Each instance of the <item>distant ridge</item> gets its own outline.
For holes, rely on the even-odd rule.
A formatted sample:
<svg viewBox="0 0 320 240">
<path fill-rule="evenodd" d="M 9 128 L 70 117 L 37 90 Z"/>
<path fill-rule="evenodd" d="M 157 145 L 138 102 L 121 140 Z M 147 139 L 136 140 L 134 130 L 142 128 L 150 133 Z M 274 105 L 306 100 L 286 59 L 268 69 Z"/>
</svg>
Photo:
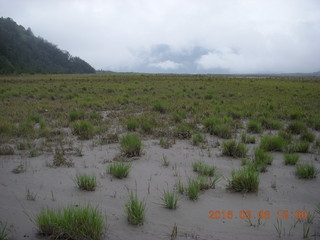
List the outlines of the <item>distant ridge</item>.
<svg viewBox="0 0 320 240">
<path fill-rule="evenodd" d="M 0 17 L 0 74 L 41 73 L 45 74 L 50 73 L 54 74 L 57 73 L 95 73 L 95 69 L 86 62 L 78 57 L 73 57 L 66 51 L 62 51 L 53 44 L 40 37 L 35 37 L 29 27 L 27 30 L 22 26 L 18 25 L 11 18 L 4 18 Z"/>
</svg>

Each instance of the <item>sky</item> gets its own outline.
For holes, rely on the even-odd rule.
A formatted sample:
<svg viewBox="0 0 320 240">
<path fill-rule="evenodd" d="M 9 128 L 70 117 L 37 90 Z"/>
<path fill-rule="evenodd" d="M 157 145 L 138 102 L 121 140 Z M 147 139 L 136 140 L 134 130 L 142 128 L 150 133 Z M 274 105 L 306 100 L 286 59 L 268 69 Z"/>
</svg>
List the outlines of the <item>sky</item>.
<svg viewBox="0 0 320 240">
<path fill-rule="evenodd" d="M 127 72 L 170 73 L 226 73 L 235 74 L 315 72 L 320 71 L 320 0 L 3 0 L 2 0 L 0 0 L 0 16 L 12 18 L 18 24 L 31 29 L 35 36 L 40 36 L 74 56 L 78 56 L 86 61 L 96 69 Z"/>
</svg>

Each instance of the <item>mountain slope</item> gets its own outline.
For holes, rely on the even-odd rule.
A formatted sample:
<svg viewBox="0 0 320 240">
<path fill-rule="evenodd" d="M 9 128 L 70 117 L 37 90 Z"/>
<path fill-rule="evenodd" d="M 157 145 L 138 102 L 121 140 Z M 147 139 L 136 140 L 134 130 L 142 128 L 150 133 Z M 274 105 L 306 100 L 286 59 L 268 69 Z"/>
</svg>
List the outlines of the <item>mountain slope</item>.
<svg viewBox="0 0 320 240">
<path fill-rule="evenodd" d="M 0 18 L 0 74 L 27 73 L 94 73 L 95 69 L 78 57 L 72 57 L 68 52 L 60 50 L 56 46 L 40 37 L 35 37 L 30 28 L 26 30 L 24 27 L 17 25 L 11 18 Z"/>
</svg>

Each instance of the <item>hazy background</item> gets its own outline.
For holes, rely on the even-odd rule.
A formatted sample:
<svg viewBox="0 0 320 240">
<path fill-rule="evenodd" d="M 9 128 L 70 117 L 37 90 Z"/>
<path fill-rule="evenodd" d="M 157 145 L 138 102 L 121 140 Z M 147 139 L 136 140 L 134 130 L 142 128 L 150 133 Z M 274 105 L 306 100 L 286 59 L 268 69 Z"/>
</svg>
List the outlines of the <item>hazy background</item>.
<svg viewBox="0 0 320 240">
<path fill-rule="evenodd" d="M 9 17 L 25 27 L 30 27 L 36 36 L 40 36 L 53 43 L 63 50 L 68 50 L 72 55 L 81 57 L 95 68 L 116 71 L 195 73 L 269 73 L 292 72 L 314 72 L 320 70 L 320 0 L 156 0 L 15 0 L 0 0 L 0 16 Z"/>
</svg>

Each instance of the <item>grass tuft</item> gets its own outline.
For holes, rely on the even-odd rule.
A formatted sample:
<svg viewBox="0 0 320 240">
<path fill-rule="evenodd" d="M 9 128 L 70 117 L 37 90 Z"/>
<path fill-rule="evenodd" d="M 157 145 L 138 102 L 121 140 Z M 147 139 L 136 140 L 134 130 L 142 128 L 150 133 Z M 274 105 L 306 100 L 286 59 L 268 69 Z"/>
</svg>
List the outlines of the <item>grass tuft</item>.
<svg viewBox="0 0 320 240">
<path fill-rule="evenodd" d="M 199 183 L 197 179 L 189 179 L 188 186 L 186 190 L 189 198 L 192 200 L 194 200 L 198 199 L 200 192 L 200 187 Z"/>
<path fill-rule="evenodd" d="M 144 223 L 145 215 L 145 209 L 146 205 L 145 202 L 141 201 L 138 200 L 138 198 L 137 193 L 134 193 L 131 191 L 128 202 L 125 205 L 126 212 L 127 214 L 127 218 L 128 222 L 134 225 L 141 225 Z"/>
<path fill-rule="evenodd" d="M 128 133 L 130 134 L 125 135 L 120 141 L 121 149 L 124 154 L 128 157 L 140 156 L 142 146 L 141 141 L 141 140 L 137 135 Z"/>
<path fill-rule="evenodd" d="M 228 141 L 224 141 L 222 147 L 222 155 L 229 156 L 236 158 L 242 157 L 246 157 L 247 152 L 248 150 L 246 146 L 242 143 L 238 142 L 234 140 L 226 140 Z"/>
<path fill-rule="evenodd" d="M 108 166 L 108 172 L 114 176 L 115 177 L 120 179 L 125 178 L 127 177 L 129 173 L 132 166 L 131 164 L 122 162 L 115 162 Z"/>
<path fill-rule="evenodd" d="M 243 131 L 241 134 L 241 142 L 245 144 L 254 144 L 256 141 L 255 137 L 253 136 L 248 135 L 247 133 Z"/>
<path fill-rule="evenodd" d="M 94 128 L 90 121 L 84 120 L 80 120 L 75 122 L 72 124 L 73 131 L 72 129 L 73 134 L 77 135 L 79 138 L 80 139 L 84 140 L 92 138 L 94 133 Z"/>
<path fill-rule="evenodd" d="M 247 131 L 251 133 L 261 133 L 263 129 L 262 128 L 261 123 L 257 121 L 249 121 L 247 125 Z"/>
<path fill-rule="evenodd" d="M 200 133 L 193 135 L 192 140 L 192 144 L 195 146 L 199 146 L 199 144 L 204 142 L 204 138 L 202 134 Z"/>
<path fill-rule="evenodd" d="M 296 170 L 296 174 L 299 178 L 310 179 L 315 178 L 318 173 L 318 171 L 313 164 L 312 164 L 304 163 L 306 164 L 301 164 L 297 165 Z"/>
<path fill-rule="evenodd" d="M 305 123 L 301 121 L 295 120 L 297 121 L 293 121 L 289 123 L 287 127 L 287 131 L 293 134 L 300 134 L 307 130 Z"/>
<path fill-rule="evenodd" d="M 258 191 L 259 183 L 259 174 L 255 169 L 255 168 L 251 166 L 247 166 L 239 170 L 233 170 L 232 173 L 232 178 L 229 183 L 229 188 L 237 192 L 256 192 Z"/>
<path fill-rule="evenodd" d="M 196 161 L 198 162 L 193 162 L 192 165 L 194 171 L 202 175 L 209 176 L 213 176 L 215 172 L 216 168 L 214 166 L 210 166 L 201 161 Z"/>
<path fill-rule="evenodd" d="M 138 128 L 138 124 L 139 125 L 137 120 L 135 119 L 129 119 L 128 121 L 127 119 L 126 126 L 129 132 L 130 131 L 134 131 Z"/>
<path fill-rule="evenodd" d="M 290 153 L 285 153 L 284 156 L 285 165 L 296 165 L 296 164 L 299 160 L 299 156 L 298 154 Z"/>
<path fill-rule="evenodd" d="M 175 191 L 165 190 L 163 192 L 163 196 L 161 198 L 162 201 L 164 206 L 169 209 L 176 209 L 177 207 L 178 202 L 179 198 L 176 193 Z"/>
<path fill-rule="evenodd" d="M 282 151 L 285 146 L 286 146 L 286 142 L 282 137 L 276 136 L 265 136 L 261 138 L 260 147 L 261 148 L 266 151 Z"/>
<path fill-rule="evenodd" d="M 69 206 L 61 210 L 44 209 L 38 214 L 36 218 L 36 222 L 38 226 L 38 232 L 42 235 L 49 236 L 54 239 L 73 239 L 84 240 L 88 239 L 93 240 L 101 240 L 105 231 L 105 227 L 104 218 L 98 209 L 88 205 L 84 207 Z"/>
<path fill-rule="evenodd" d="M 94 191 L 96 187 L 97 183 L 96 182 L 96 178 L 95 176 L 91 176 L 84 174 L 80 174 L 76 175 L 75 181 L 77 185 L 80 190 L 90 191 Z"/>
</svg>

